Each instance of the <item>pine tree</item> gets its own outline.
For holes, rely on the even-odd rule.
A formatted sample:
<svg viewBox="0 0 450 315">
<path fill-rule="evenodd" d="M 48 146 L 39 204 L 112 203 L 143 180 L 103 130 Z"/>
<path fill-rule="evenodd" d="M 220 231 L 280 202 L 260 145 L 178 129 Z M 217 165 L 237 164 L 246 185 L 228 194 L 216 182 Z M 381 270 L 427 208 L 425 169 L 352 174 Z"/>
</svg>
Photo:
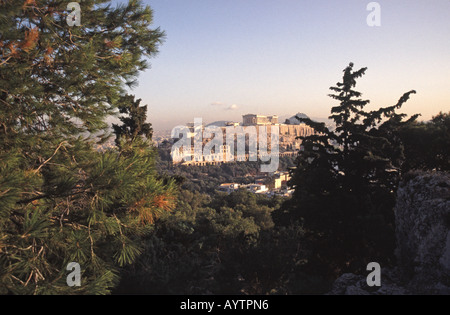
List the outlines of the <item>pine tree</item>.
<svg viewBox="0 0 450 315">
<path fill-rule="evenodd" d="M 143 136 L 147 139 L 152 139 L 153 130 L 150 124 L 146 122 L 147 114 L 147 105 L 140 107 L 141 99 L 135 100 L 133 95 L 125 95 L 121 100 L 118 107 L 121 114 L 126 114 L 130 117 L 125 116 L 119 117 L 123 124 L 121 125 L 113 124 L 114 133 L 116 134 L 116 145 L 120 147 L 120 141 L 132 142 L 136 140 L 139 136 Z"/>
<path fill-rule="evenodd" d="M 441 112 L 437 115 L 427 122 L 419 122 L 407 126 L 401 130 L 400 135 L 405 147 L 405 154 L 406 158 L 405 162 L 402 166 L 402 171 L 406 172 L 410 170 L 425 170 L 450 171 L 450 112 L 446 113 Z"/>
<path fill-rule="evenodd" d="M 308 266 L 314 272 L 323 273 L 332 277 L 343 272 L 353 272 L 364 271 L 369 262 L 390 263 L 394 246 L 394 219 L 393 210 L 396 189 L 401 175 L 400 170 L 404 159 L 403 150 L 398 130 L 416 120 L 416 115 L 404 121 L 405 115 L 396 113 L 415 91 L 406 92 L 395 105 L 374 111 L 363 111 L 369 100 L 361 99 L 362 94 L 354 89 L 357 79 L 364 75 L 367 68 L 354 71 L 352 62 L 344 71 L 343 81 L 330 89 L 335 92 L 329 96 L 340 103 L 332 108 L 330 119 L 334 121 L 334 129 L 323 124 L 299 117 L 301 121 L 315 129 L 315 135 L 302 137 L 303 143 L 291 183 L 296 188 L 293 197 L 285 206 L 285 213 L 278 216 L 278 220 L 286 222 L 301 222 L 308 231 L 313 255 Z"/>
<path fill-rule="evenodd" d="M 156 54 L 165 34 L 158 29 L 152 29 L 152 10 L 139 1 L 131 0 L 125 5 L 113 7 L 105 0 L 81 0 L 81 26 L 70 27 L 67 23 L 68 1 L 39 0 L 7 1 L 0 1 L 0 294 L 107 294 L 118 283 L 120 267 L 132 263 L 142 251 L 139 245 L 140 238 L 146 234 L 160 213 L 172 210 L 174 189 L 171 181 L 162 180 L 157 176 L 154 165 L 155 153 L 148 140 L 142 139 L 141 134 L 151 138 L 150 125 L 145 124 L 128 142 L 126 155 L 121 149 L 110 149 L 102 153 L 95 149 L 99 142 L 108 140 L 107 117 L 117 111 L 127 98 L 126 89 L 136 84 L 137 74 L 149 67 L 146 59 Z M 66 282 L 67 264 L 76 261 L 81 267 L 81 287 L 69 287 Z M 144 121 L 146 112 L 138 110 L 140 121 Z M 134 111 L 126 111 L 132 118 Z"/>
</svg>

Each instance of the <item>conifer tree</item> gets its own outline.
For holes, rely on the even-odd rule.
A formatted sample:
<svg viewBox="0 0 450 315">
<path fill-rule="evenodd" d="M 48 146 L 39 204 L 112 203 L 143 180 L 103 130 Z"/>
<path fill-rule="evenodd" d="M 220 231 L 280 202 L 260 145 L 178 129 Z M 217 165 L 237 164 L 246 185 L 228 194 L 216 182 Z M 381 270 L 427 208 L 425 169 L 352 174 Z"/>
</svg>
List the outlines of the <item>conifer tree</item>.
<svg viewBox="0 0 450 315">
<path fill-rule="evenodd" d="M 309 267 L 316 272 L 326 274 L 332 277 L 343 272 L 353 272 L 364 271 L 369 262 L 390 263 L 394 246 L 394 219 L 393 210 L 396 189 L 400 178 L 400 171 L 404 156 L 399 134 L 400 128 L 415 121 L 416 115 L 404 121 L 405 115 L 396 113 L 415 91 L 410 91 L 404 94 L 395 105 L 372 111 L 363 110 L 369 101 L 361 98 L 362 94 L 354 89 L 357 79 L 364 75 L 367 68 L 353 71 L 353 62 L 344 70 L 343 81 L 330 88 L 334 93 L 329 96 L 340 103 L 332 108 L 330 118 L 334 123 L 334 128 L 303 118 L 297 118 L 316 130 L 314 135 L 302 137 L 303 143 L 291 183 L 296 188 L 293 197 L 285 206 L 285 213 L 278 216 L 278 220 L 286 222 L 302 222 L 310 235 L 312 256 Z"/>
<path fill-rule="evenodd" d="M 139 136 L 143 136 L 149 140 L 152 138 L 153 130 L 150 124 L 146 122 L 147 114 L 147 105 L 140 107 L 141 99 L 135 100 L 133 95 L 125 95 L 121 100 L 118 107 L 121 114 L 126 114 L 129 116 L 121 117 L 120 118 L 122 125 L 113 124 L 113 128 L 116 135 L 116 144 L 120 147 L 120 142 L 124 140 L 128 142 L 132 142 L 136 140 Z"/>
<path fill-rule="evenodd" d="M 141 252 L 139 240 L 151 227 L 158 215 L 171 209 L 174 201 L 172 183 L 157 176 L 154 165 L 154 151 L 149 141 L 137 136 L 143 134 L 151 138 L 150 126 L 146 125 L 128 141 L 126 154 L 122 154 L 123 149 L 110 149 L 102 153 L 95 149 L 98 142 L 109 139 L 106 118 L 117 110 L 126 98 L 126 89 L 136 83 L 138 73 L 148 68 L 147 58 L 156 54 L 164 36 L 158 28 L 152 29 L 152 11 L 140 1 L 131 0 L 114 8 L 108 0 L 80 0 L 81 25 L 68 26 L 68 1 L 40 0 L 2 0 L 0 4 L 0 294 L 107 294 L 118 282 L 120 267 L 132 263 Z M 72 261 L 81 266 L 81 287 L 69 287 L 66 282 L 67 266 Z M 145 111 L 139 111 L 139 121 L 145 121 Z"/>
<path fill-rule="evenodd" d="M 446 113 L 441 112 L 427 122 L 419 122 L 409 125 L 402 129 L 400 133 L 403 144 L 404 142 L 406 160 L 402 167 L 402 171 L 406 172 L 410 170 L 425 170 L 450 171 L 450 112 Z"/>
</svg>

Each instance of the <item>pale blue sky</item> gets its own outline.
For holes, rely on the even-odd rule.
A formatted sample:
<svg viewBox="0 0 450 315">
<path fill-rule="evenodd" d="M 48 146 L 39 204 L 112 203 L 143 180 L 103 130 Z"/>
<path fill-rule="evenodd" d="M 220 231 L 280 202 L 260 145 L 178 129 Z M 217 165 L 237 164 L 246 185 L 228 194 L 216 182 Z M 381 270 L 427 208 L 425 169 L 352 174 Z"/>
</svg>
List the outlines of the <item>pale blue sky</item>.
<svg viewBox="0 0 450 315">
<path fill-rule="evenodd" d="M 205 121 L 228 120 L 241 121 L 241 116 L 248 113 L 285 115 L 303 112 L 314 117 L 327 117 L 336 102 L 327 96 L 330 87 L 342 79 L 342 70 L 352 61 L 356 68 L 368 67 L 368 73 L 358 81 L 357 90 L 363 93 L 363 97 L 371 100 L 370 108 L 394 105 L 404 92 L 414 89 L 418 91 L 402 110 L 409 114 L 422 113 L 425 120 L 441 111 L 450 111 L 450 0 L 400 0 L 378 1 L 381 6 L 381 27 L 369 27 L 366 22 L 369 12 L 365 9 L 370 1 L 350 0 L 144 0 L 154 11 L 154 24 L 166 32 L 167 36 L 158 56 L 151 60 L 152 68 L 139 76 L 139 86 L 132 91 L 149 106 L 149 120 L 157 130 L 172 128 L 200 117 Z"/>
</svg>

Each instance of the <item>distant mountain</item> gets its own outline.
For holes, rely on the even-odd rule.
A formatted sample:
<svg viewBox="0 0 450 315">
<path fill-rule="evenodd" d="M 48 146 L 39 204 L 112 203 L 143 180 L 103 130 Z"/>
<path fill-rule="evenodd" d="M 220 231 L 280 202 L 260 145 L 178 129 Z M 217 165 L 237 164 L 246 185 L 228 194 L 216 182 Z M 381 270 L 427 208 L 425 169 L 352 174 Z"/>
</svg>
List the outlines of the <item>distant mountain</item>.
<svg viewBox="0 0 450 315">
<path fill-rule="evenodd" d="M 331 125 L 332 121 L 327 118 L 322 118 L 310 117 L 303 113 L 296 113 L 298 114 L 292 116 L 290 115 L 284 115 L 279 117 L 278 121 L 282 124 L 299 125 L 300 121 L 295 117 L 297 116 L 301 118 L 309 118 L 314 121 L 320 122 L 324 122 L 327 125 Z M 228 121 L 217 121 L 210 123 L 209 122 L 206 126 L 226 127 L 228 123 L 230 123 L 229 119 Z"/>
<path fill-rule="evenodd" d="M 207 126 L 225 127 L 227 123 L 231 122 L 229 121 L 214 121 L 216 122 L 209 123 Z"/>
<path fill-rule="evenodd" d="M 297 113 L 297 114 L 289 118 L 285 119 L 285 121 L 279 121 L 281 122 L 292 125 L 299 125 L 301 123 L 297 118 L 297 117 L 302 118 L 309 118 L 306 114 L 302 113 Z"/>
</svg>

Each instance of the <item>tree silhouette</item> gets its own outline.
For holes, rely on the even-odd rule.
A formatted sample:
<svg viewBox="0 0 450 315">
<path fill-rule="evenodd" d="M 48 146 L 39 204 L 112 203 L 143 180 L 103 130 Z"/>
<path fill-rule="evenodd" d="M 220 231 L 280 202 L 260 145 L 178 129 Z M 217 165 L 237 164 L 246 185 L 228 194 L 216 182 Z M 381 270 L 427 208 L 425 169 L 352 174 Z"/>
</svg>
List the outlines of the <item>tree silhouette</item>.
<svg viewBox="0 0 450 315">
<path fill-rule="evenodd" d="M 343 80 L 330 89 L 335 93 L 328 95 L 340 103 L 332 108 L 330 117 L 335 123 L 334 130 L 312 120 L 298 117 L 302 121 L 316 130 L 314 135 L 302 137 L 303 143 L 290 184 L 296 188 L 293 197 L 276 216 L 276 221 L 285 224 L 301 222 L 307 230 L 313 254 L 308 266 L 314 272 L 326 274 L 331 278 L 343 272 L 354 272 L 363 271 L 368 262 L 374 261 L 385 263 L 390 263 L 394 244 L 393 210 L 396 189 L 401 175 L 400 171 L 404 156 L 398 130 L 414 122 L 418 115 L 404 121 L 405 115 L 395 113 L 416 91 L 410 91 L 404 94 L 395 105 L 374 111 L 363 111 L 369 101 L 361 98 L 362 94 L 354 89 L 357 79 L 363 76 L 368 68 L 353 71 L 353 62 L 344 71 Z"/>
<path fill-rule="evenodd" d="M 119 118 L 123 124 L 121 125 L 113 124 L 113 128 L 116 135 L 116 143 L 119 147 L 122 137 L 127 141 L 134 141 L 139 136 L 144 136 L 145 138 L 150 140 L 152 138 L 153 130 L 150 123 L 146 123 L 147 113 L 147 105 L 140 107 L 141 99 L 135 100 L 135 97 L 132 95 L 127 95 L 122 97 L 119 103 L 118 107 L 121 114 L 126 114 L 129 116 L 123 116 Z"/>
</svg>

